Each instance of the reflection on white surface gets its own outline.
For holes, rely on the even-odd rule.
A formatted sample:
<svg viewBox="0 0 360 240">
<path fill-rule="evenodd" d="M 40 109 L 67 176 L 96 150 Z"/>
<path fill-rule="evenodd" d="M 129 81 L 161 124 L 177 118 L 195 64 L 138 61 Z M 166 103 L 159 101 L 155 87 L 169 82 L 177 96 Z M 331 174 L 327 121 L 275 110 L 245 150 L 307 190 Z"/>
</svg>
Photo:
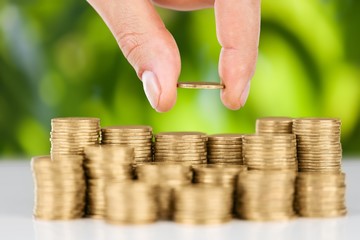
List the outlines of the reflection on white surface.
<svg viewBox="0 0 360 240">
<path fill-rule="evenodd" d="M 360 218 L 356 217 L 355 225 L 350 224 L 351 219 L 347 218 L 319 219 L 298 219 L 287 222 L 252 222 L 235 220 L 228 224 L 211 226 L 194 226 L 182 225 L 169 222 L 160 222 L 155 224 L 134 226 L 123 226 L 111 225 L 99 220 L 86 219 L 70 221 L 41 221 L 33 220 L 34 231 L 36 240 L 76 240 L 83 239 L 90 240 L 94 239 L 99 240 L 124 240 L 129 239 L 144 240 L 157 239 L 176 240 L 193 239 L 199 240 L 204 239 L 208 240 L 229 239 L 256 240 L 261 240 L 274 239 L 278 240 L 299 239 L 329 240 L 350 239 L 358 239 L 359 235 L 348 234 L 357 232 L 360 225 Z"/>
</svg>

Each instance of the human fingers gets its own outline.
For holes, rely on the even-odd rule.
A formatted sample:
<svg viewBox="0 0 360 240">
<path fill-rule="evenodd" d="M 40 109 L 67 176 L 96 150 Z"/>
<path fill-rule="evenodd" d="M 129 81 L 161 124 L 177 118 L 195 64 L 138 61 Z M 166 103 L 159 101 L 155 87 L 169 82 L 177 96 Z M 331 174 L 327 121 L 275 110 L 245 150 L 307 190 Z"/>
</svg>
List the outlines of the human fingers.
<svg viewBox="0 0 360 240">
<path fill-rule="evenodd" d="M 135 70 L 142 81 L 145 93 L 152 107 L 158 111 L 162 112 L 170 110 L 176 102 L 177 90 L 176 85 L 180 72 L 181 64 L 179 52 L 175 41 L 164 25 L 161 19 L 154 8 L 153 4 L 148 0 L 88 0 L 93 7 L 103 19 L 116 39 L 118 44 L 124 55 Z"/>
<path fill-rule="evenodd" d="M 244 106 L 248 96 L 250 88 L 250 81 L 254 73 L 258 52 L 258 48 L 260 28 L 260 0 L 216 0 L 214 6 L 215 10 L 217 33 L 218 40 L 222 47 L 219 62 L 219 72 L 220 78 L 225 87 L 221 94 L 221 98 L 224 105 L 230 109 L 236 110 Z"/>
</svg>

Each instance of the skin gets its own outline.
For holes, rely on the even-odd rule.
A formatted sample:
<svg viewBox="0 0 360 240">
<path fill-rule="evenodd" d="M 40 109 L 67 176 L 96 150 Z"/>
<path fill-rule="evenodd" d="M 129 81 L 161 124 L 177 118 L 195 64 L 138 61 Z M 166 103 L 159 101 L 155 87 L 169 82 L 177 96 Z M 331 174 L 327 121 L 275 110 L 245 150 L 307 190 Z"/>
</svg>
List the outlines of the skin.
<svg viewBox="0 0 360 240">
<path fill-rule="evenodd" d="M 260 27 L 260 0 L 153 0 L 88 0 L 107 25 L 116 39 L 122 52 L 143 82 L 145 93 L 154 109 L 160 112 L 164 112 L 170 110 L 176 102 L 177 90 L 176 84 L 178 80 L 181 68 L 181 63 L 179 51 L 173 36 L 169 33 L 154 7 L 154 3 L 165 8 L 184 11 L 189 11 L 213 7 L 215 11 L 217 34 L 218 41 L 222 47 L 219 59 L 218 69 L 220 78 L 225 87 L 221 92 L 221 100 L 228 109 L 236 110 L 244 106 L 249 93 L 250 81 L 254 73 L 257 58 Z"/>
</svg>

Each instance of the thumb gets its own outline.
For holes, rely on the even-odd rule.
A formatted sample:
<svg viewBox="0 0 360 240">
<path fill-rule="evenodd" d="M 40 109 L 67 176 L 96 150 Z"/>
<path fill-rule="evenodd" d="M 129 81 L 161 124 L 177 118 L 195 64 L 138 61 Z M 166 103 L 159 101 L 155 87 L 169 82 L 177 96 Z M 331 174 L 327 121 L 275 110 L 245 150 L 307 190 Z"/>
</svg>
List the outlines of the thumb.
<svg viewBox="0 0 360 240">
<path fill-rule="evenodd" d="M 176 84 L 180 73 L 180 55 L 175 41 L 164 25 L 156 11 L 150 0 L 109 0 L 105 1 L 101 0 L 89 0 L 89 2 L 102 18 L 109 28 L 116 39 L 124 55 L 137 73 L 138 77 L 142 80 L 145 93 L 152 107 L 159 112 L 164 112 L 170 110 L 176 102 L 177 90 Z"/>
</svg>

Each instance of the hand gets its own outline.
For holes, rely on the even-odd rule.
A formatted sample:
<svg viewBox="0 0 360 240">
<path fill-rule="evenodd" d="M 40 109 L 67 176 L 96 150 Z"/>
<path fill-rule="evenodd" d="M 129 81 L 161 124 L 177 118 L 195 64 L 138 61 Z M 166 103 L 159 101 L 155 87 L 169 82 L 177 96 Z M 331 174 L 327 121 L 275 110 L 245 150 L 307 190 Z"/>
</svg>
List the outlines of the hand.
<svg viewBox="0 0 360 240">
<path fill-rule="evenodd" d="M 164 25 L 153 5 L 152 1 L 160 6 L 178 10 L 194 10 L 204 8 L 214 7 L 216 18 L 217 36 L 222 48 L 219 61 L 219 76 L 225 88 L 221 93 L 221 98 L 224 105 L 230 109 L 236 110 L 244 105 L 249 94 L 250 80 L 254 74 L 257 57 L 260 26 L 260 0 L 137 0 L 88 0 L 103 19 L 115 37 L 123 53 L 135 70 L 143 83 L 145 93 L 152 107 L 161 113 L 170 110 L 176 102 L 177 90 L 176 84 L 180 73 L 181 64 L 179 51 L 175 41 Z"/>
</svg>

